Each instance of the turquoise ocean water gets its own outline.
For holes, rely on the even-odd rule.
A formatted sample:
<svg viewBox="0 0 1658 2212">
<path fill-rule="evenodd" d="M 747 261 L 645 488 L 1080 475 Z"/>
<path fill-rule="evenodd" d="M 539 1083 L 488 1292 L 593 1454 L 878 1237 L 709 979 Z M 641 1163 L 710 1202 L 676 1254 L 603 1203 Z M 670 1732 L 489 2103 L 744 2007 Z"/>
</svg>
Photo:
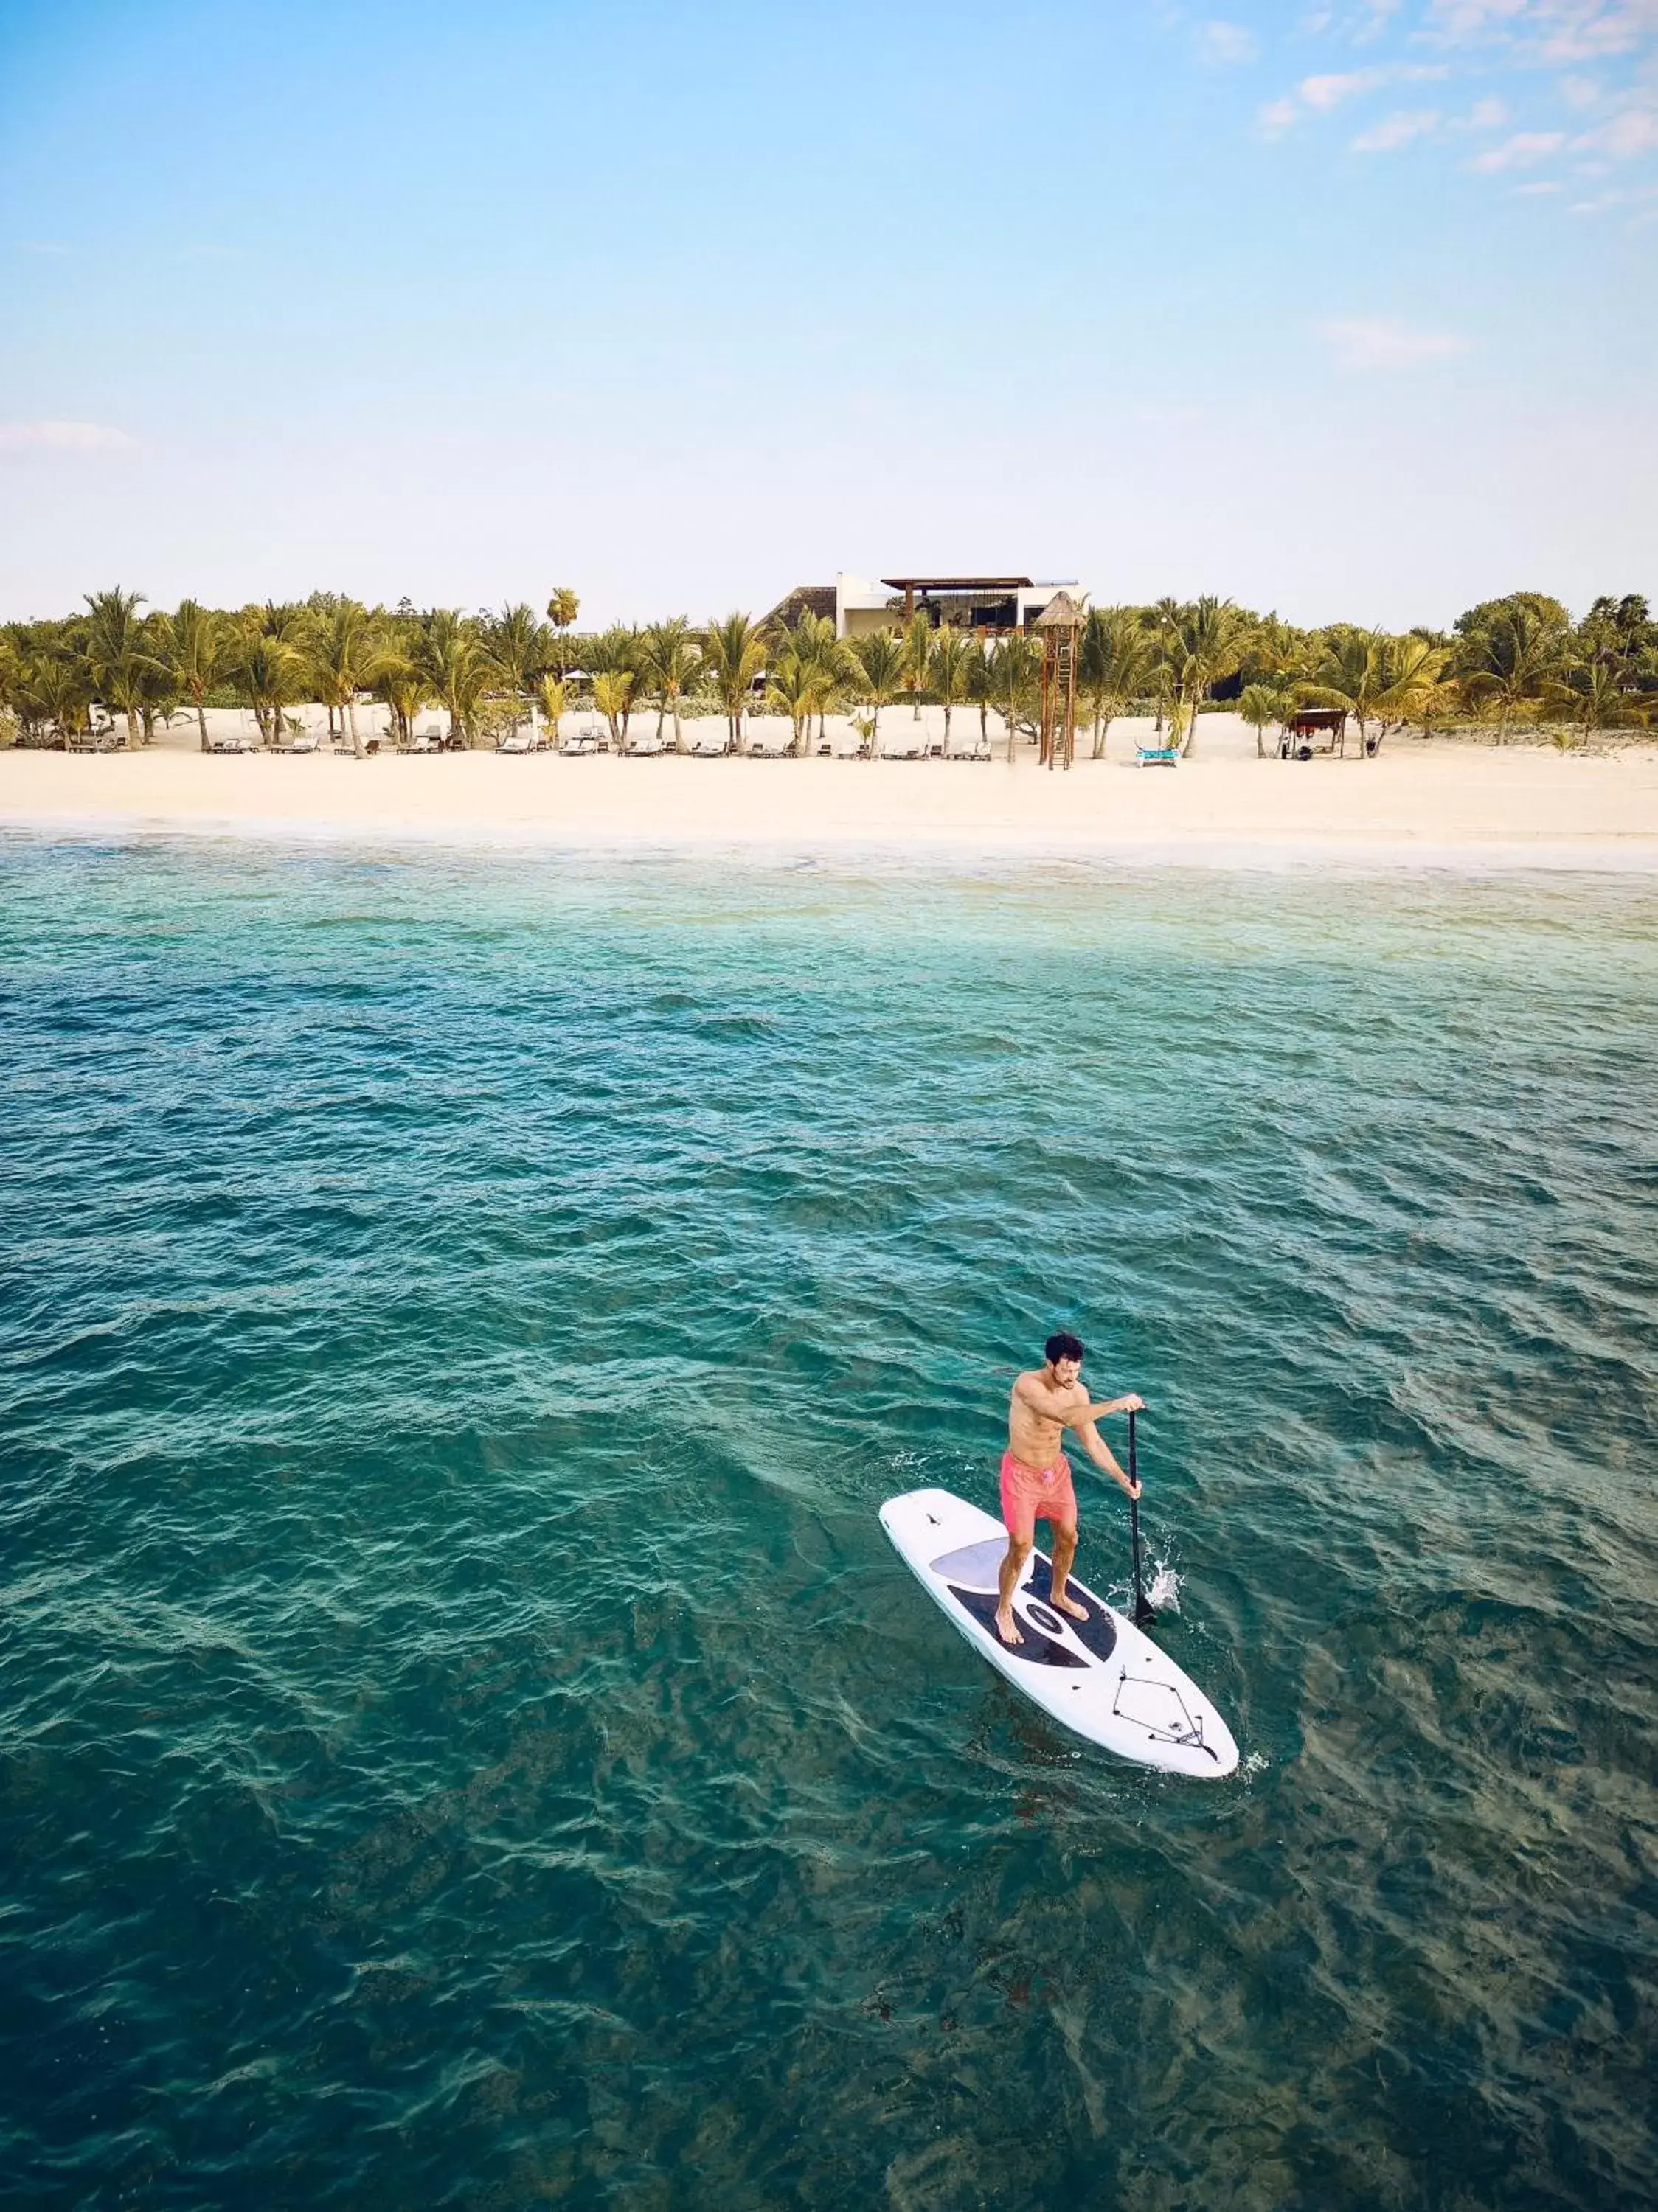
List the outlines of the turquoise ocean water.
<svg viewBox="0 0 1658 2212">
<path fill-rule="evenodd" d="M 1658 2196 L 1658 888 L 1635 880 L 1151 872 L 1067 865 L 927 872 L 15 841 L 0 849 L 4 1243 L 0 1247 L 0 2165 L 7 2201 L 31 2207 L 1041 2208 L 1226 2212 L 1649 2207 Z M 1097 1388 L 1143 1391 L 1150 1549 L 1181 1581 L 1165 1640 L 1230 1717 L 1245 1766 L 1208 1790 L 1130 1771 L 1066 1739 L 971 1656 L 886 1547 L 875 1510 L 893 1490 L 938 1482 L 992 1504 L 1007 1379 L 1058 1323 L 1084 1335 Z M 1127 1559 L 1121 1498 L 1084 1480 L 1083 1576 L 1120 1592 Z"/>
</svg>

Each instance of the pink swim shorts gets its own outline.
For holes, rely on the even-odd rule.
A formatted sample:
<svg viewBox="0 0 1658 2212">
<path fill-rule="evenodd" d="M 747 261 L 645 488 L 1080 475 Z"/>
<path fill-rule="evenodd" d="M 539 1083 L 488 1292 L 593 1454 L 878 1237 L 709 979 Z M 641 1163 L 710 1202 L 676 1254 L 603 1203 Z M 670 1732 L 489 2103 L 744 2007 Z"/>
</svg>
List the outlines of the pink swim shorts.
<svg viewBox="0 0 1658 2212">
<path fill-rule="evenodd" d="M 1027 1467 L 1009 1452 L 1004 1453 L 1000 1468 L 1000 1492 L 1003 1518 L 1010 1534 L 1022 1543 L 1033 1541 L 1035 1519 L 1045 1516 L 1056 1525 L 1076 1525 L 1077 1511 L 1070 1463 L 1063 1453 L 1050 1468 L 1039 1470 Z"/>
</svg>

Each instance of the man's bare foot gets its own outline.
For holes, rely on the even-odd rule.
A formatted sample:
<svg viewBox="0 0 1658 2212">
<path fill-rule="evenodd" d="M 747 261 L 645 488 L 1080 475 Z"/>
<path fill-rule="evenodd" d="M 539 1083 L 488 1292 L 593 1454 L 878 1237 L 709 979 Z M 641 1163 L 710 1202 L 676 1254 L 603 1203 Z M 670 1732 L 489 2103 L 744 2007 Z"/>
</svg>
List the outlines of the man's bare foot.
<svg viewBox="0 0 1658 2212">
<path fill-rule="evenodd" d="M 1052 1602 L 1058 1609 L 1074 1619 L 1085 1620 L 1089 1617 L 1087 1607 L 1075 1600 L 1067 1594 L 1053 1596 Z"/>
<path fill-rule="evenodd" d="M 1010 1607 L 1004 1607 L 998 1609 L 995 1617 L 997 1633 L 1003 1644 L 1012 1646 L 1021 1645 L 1024 1639 L 1015 1625 Z"/>
</svg>

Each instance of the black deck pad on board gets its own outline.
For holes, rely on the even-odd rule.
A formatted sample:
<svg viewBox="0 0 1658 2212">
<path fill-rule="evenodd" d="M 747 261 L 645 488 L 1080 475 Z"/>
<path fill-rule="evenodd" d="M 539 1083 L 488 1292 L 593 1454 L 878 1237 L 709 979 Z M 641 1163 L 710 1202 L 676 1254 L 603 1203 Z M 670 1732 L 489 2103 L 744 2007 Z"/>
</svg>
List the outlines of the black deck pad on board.
<svg viewBox="0 0 1658 2212">
<path fill-rule="evenodd" d="M 1016 1645 L 1003 1644 L 1012 1656 L 1033 1664 L 1077 1669 L 1085 1668 L 1088 1662 L 1061 1644 L 1041 1634 L 1027 1615 L 1017 1621 L 1022 1642 Z M 994 1624 L 998 1599 L 995 1595 L 969 1590 L 953 1583 L 947 1585 L 958 1603 L 1001 1642 Z"/>
<path fill-rule="evenodd" d="M 1068 1583 L 1067 1595 L 1088 1607 L 1087 1620 L 1068 1620 L 1068 1625 L 1096 1660 L 1108 1660 L 1115 1649 L 1118 1632 L 1109 1611 L 1089 1592 L 1080 1590 L 1074 1582 Z M 1034 1554 L 1026 1587 L 1028 1595 L 1045 1606 L 1051 1606 L 1051 1559 L 1039 1552 Z"/>
</svg>

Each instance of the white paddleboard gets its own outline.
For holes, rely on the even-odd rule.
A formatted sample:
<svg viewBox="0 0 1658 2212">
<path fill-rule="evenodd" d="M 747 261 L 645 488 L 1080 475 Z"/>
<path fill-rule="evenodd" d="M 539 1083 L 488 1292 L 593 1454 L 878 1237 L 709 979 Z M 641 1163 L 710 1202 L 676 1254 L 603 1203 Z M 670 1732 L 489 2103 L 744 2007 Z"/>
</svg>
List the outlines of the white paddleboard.
<svg viewBox="0 0 1658 2212">
<path fill-rule="evenodd" d="M 1166 1652 L 1072 1576 L 1066 1593 L 1088 1607 L 1088 1619 L 1076 1621 L 1051 1606 L 1051 1563 L 1047 1555 L 1033 1549 L 1012 1603 L 1022 1644 L 1004 1644 L 994 1628 L 998 1571 L 1009 1541 L 1002 1522 L 945 1490 L 929 1489 L 895 1496 L 881 1508 L 881 1522 L 898 1553 L 961 1635 L 1007 1679 L 1057 1720 L 1088 1741 L 1133 1762 L 1184 1775 L 1213 1779 L 1233 1772 L 1238 1763 L 1238 1747 L 1216 1709 Z"/>
</svg>

